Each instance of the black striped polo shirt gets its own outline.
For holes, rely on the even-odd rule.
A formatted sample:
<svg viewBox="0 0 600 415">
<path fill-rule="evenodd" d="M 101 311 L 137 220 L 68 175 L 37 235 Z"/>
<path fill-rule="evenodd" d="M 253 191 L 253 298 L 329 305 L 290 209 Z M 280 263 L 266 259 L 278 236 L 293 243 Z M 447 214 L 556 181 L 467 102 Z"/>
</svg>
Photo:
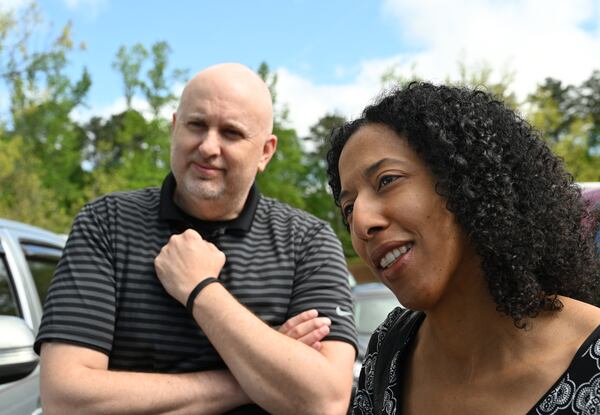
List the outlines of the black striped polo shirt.
<svg viewBox="0 0 600 415">
<path fill-rule="evenodd" d="M 171 235 L 189 228 L 196 229 L 226 254 L 226 263 L 219 277 L 231 294 L 270 326 L 279 326 L 291 317 L 312 307 L 332 320 L 331 332 L 325 340 L 341 340 L 356 346 L 356 334 L 352 314 L 353 307 L 341 245 L 328 224 L 307 213 L 261 195 L 253 186 L 243 211 L 236 220 L 224 222 L 205 222 L 189 217 L 173 203 L 174 178 L 170 174 L 163 183 L 162 189 L 154 188 L 109 194 L 85 205 L 76 218 L 47 296 L 43 317 L 34 348 L 39 353 L 41 343 L 52 341 L 70 343 L 97 350 L 108 355 L 110 369 L 150 372 L 174 373 L 224 368 L 223 361 L 185 308 L 166 293 L 156 276 L 153 260 Z"/>
</svg>

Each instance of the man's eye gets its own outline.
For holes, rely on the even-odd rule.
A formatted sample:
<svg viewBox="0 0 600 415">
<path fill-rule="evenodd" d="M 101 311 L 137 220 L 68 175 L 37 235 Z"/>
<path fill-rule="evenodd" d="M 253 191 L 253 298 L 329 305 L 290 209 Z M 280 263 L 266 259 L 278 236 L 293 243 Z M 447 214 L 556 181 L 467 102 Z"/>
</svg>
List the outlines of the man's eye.
<svg viewBox="0 0 600 415">
<path fill-rule="evenodd" d="M 231 137 L 241 137 L 242 135 L 243 134 L 239 131 L 234 129 L 226 129 L 224 132 L 225 135 Z"/>
<path fill-rule="evenodd" d="M 188 125 L 193 128 L 203 128 L 205 125 L 205 123 L 201 121 L 192 121 L 188 122 Z"/>
<path fill-rule="evenodd" d="M 399 176 L 389 175 L 385 176 L 382 176 L 379 180 L 378 185 L 378 189 L 380 189 L 388 185 L 399 178 Z"/>
</svg>

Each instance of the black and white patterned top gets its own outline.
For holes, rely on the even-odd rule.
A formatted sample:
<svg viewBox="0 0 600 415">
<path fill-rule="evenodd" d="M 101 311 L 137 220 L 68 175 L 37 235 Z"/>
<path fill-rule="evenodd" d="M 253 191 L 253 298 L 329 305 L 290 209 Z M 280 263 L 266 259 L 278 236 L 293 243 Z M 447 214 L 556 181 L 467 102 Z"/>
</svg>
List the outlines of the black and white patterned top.
<svg viewBox="0 0 600 415">
<path fill-rule="evenodd" d="M 398 307 L 389 314 L 387 318 L 372 335 L 363 364 L 351 414 L 356 415 L 384 414 L 389 415 L 402 415 L 401 397 L 401 366 L 409 346 L 416 334 L 420 325 L 425 317 L 424 313 L 403 309 Z M 600 414 L 600 325 L 578 349 L 569 367 L 565 372 L 526 415 Z"/>
</svg>

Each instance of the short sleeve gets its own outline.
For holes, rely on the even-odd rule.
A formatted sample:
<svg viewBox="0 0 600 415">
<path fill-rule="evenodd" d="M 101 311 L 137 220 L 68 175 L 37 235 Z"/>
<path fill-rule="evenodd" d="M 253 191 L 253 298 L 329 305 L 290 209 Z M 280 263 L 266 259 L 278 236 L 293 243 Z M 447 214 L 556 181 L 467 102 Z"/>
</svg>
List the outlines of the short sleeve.
<svg viewBox="0 0 600 415">
<path fill-rule="evenodd" d="M 296 272 L 292 297 L 289 310 L 289 317 L 296 315 L 301 312 L 313 308 L 318 310 L 320 316 L 325 316 L 330 318 L 332 322 L 330 333 L 324 340 L 339 340 L 351 343 L 357 350 L 357 335 L 354 320 L 354 314 L 352 296 L 350 289 L 346 264 L 341 245 L 329 225 L 319 222 L 319 224 L 306 233 L 298 247 Z"/>
<path fill-rule="evenodd" d="M 113 251 L 106 219 L 106 199 L 101 199 L 83 207 L 77 216 L 51 283 L 46 300 L 41 324 L 34 347 L 36 353 L 40 354 L 41 344 L 45 342 L 65 342 L 95 349 L 108 355 L 111 351 L 115 322 L 115 275 L 113 263 Z"/>
</svg>

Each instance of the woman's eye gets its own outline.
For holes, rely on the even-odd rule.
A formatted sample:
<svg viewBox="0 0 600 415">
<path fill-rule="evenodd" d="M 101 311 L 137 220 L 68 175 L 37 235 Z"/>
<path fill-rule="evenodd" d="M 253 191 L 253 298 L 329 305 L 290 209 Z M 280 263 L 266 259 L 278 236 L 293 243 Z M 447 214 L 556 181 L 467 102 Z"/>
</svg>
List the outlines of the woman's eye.
<svg viewBox="0 0 600 415">
<path fill-rule="evenodd" d="M 343 216 L 347 221 L 348 219 L 352 213 L 353 209 L 353 204 L 347 204 L 342 208 L 342 212 Z"/>
<path fill-rule="evenodd" d="M 378 185 L 378 189 L 380 189 L 386 186 L 399 178 L 399 176 L 388 175 L 386 176 L 382 176 L 379 180 Z"/>
</svg>

